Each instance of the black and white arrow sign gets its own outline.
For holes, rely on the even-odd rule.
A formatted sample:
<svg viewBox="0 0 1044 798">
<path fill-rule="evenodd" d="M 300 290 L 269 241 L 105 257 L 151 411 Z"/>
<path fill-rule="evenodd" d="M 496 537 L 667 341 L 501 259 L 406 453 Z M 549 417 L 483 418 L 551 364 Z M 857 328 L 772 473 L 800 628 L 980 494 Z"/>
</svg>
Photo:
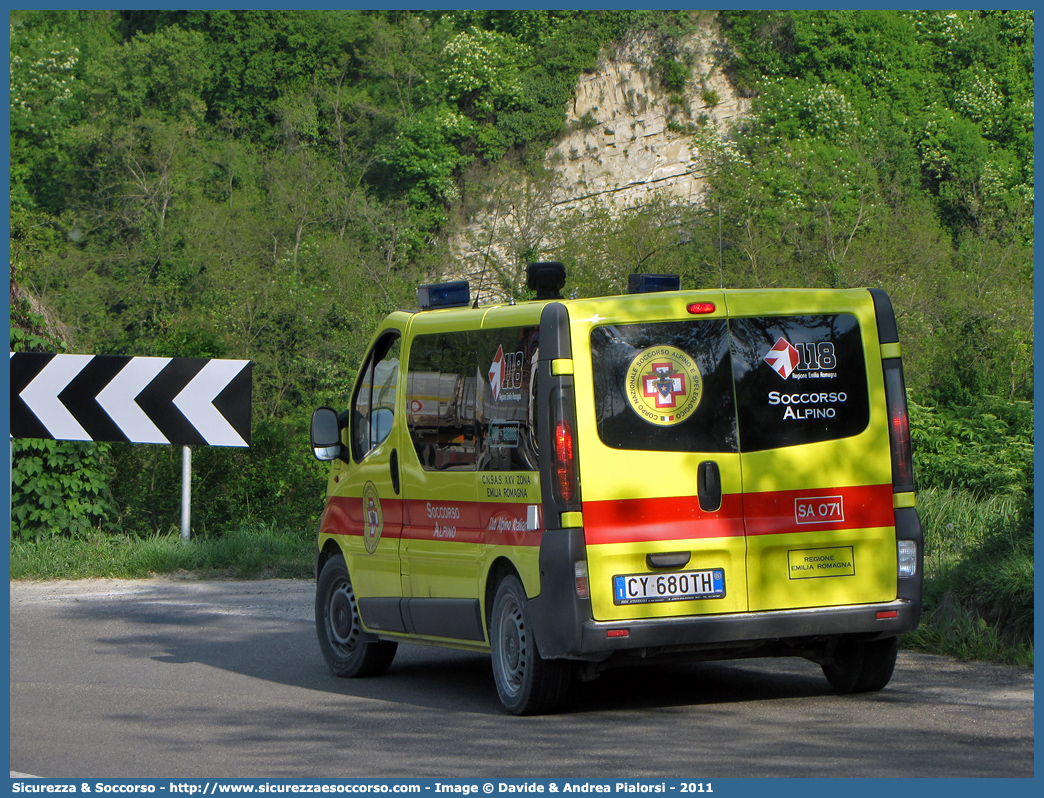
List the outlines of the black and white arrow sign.
<svg viewBox="0 0 1044 798">
<path fill-rule="evenodd" d="M 245 360 L 104 356 L 28 353 L 12 353 L 10 359 L 11 391 L 11 436 L 71 440 L 245 447 L 249 445 L 252 362 Z"/>
</svg>

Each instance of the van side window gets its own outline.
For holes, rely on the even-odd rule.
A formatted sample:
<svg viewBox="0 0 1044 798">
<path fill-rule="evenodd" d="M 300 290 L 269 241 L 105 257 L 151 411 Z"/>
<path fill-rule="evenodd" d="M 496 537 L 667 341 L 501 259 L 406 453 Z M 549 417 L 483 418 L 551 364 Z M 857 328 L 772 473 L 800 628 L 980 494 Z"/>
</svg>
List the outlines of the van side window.
<svg viewBox="0 0 1044 798">
<path fill-rule="evenodd" d="M 427 470 L 484 471 L 537 470 L 536 434 L 533 425 L 533 367 L 538 355 L 536 326 L 418 335 L 411 344 L 407 382 L 407 424 L 421 464 Z"/>
<path fill-rule="evenodd" d="M 480 425 L 476 469 L 480 471 L 534 471 L 538 469 L 535 418 L 535 365 L 539 356 L 538 326 L 482 330 L 478 356 Z"/>
<path fill-rule="evenodd" d="M 474 470 L 476 441 L 476 403 L 477 377 L 475 367 L 475 351 L 478 333 L 474 331 L 416 336 L 411 345 L 407 381 L 407 424 L 421 464 L 427 470 Z"/>
<path fill-rule="evenodd" d="M 599 326 L 592 330 L 591 343 L 597 429 L 602 442 L 615 449 L 694 452 L 737 452 L 737 435 L 727 323 L 722 319 Z"/>
<path fill-rule="evenodd" d="M 400 347 L 400 339 L 398 333 L 392 333 L 378 340 L 370 354 L 361 373 L 352 406 L 351 428 L 352 432 L 352 457 L 358 463 L 373 449 L 382 443 L 390 434 L 394 418 Z"/>
<path fill-rule="evenodd" d="M 774 317 L 732 319 L 731 326 L 741 450 L 749 452 L 836 439 L 860 434 L 869 424 L 869 400 L 866 367 L 859 325 L 852 314 Z"/>
</svg>

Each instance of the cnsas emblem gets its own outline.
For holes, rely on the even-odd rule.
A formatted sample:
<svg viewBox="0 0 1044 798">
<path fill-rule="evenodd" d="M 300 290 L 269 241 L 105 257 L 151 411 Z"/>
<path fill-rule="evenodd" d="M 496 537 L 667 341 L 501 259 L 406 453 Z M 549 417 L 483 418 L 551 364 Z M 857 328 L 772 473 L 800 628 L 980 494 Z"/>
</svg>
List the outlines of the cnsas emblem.
<svg viewBox="0 0 1044 798">
<path fill-rule="evenodd" d="M 702 398 L 703 386 L 702 376 L 694 360 L 678 348 L 666 345 L 658 345 L 643 350 L 631 361 L 626 378 L 626 395 L 633 410 L 647 422 L 661 426 L 671 426 L 683 422 L 696 411 Z"/>
<path fill-rule="evenodd" d="M 383 515 L 379 496 L 376 488 L 372 482 L 367 482 L 363 490 L 364 542 L 367 552 L 373 554 L 377 547 L 383 530 Z"/>
</svg>

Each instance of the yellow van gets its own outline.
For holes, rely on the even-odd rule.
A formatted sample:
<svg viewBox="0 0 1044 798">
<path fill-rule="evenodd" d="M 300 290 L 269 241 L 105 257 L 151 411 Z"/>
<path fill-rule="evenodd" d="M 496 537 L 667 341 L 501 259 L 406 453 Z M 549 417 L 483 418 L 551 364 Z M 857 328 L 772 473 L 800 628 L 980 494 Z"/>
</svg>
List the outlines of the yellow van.
<svg viewBox="0 0 1044 798">
<path fill-rule="evenodd" d="M 529 267 L 536 300 L 474 308 L 466 282 L 422 287 L 420 311 L 392 313 L 384 320 L 366 356 L 346 409 L 319 408 L 313 415 L 310 442 L 318 459 L 333 461 L 318 535 L 316 621 L 320 647 L 334 674 L 353 677 L 379 674 L 390 666 L 399 640 L 490 652 L 499 699 L 515 715 L 551 711 L 567 697 L 574 678 L 592 678 L 603 669 L 668 654 L 699 660 L 794 655 L 818 662 L 838 692 L 878 691 L 892 678 L 898 634 L 918 626 L 924 545 L 916 509 L 903 370 L 892 304 L 881 290 L 679 290 L 677 277 L 633 275 L 628 296 L 563 300 L 564 268 L 547 263 Z"/>
</svg>

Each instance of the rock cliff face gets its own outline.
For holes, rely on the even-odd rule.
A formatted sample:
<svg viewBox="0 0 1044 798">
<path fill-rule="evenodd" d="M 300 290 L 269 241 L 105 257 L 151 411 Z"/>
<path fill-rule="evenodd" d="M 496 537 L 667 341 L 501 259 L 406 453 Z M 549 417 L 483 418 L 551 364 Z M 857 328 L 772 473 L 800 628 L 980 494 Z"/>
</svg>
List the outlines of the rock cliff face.
<svg viewBox="0 0 1044 798">
<path fill-rule="evenodd" d="M 554 221 L 571 212 L 584 212 L 597 208 L 612 213 L 643 205 L 658 197 L 692 203 L 701 202 L 705 174 L 697 141 L 705 137 L 721 139 L 749 109 L 749 100 L 740 98 L 718 66 L 725 41 L 718 26 L 711 21 L 681 45 L 678 58 L 691 65 L 691 75 L 681 90 L 672 92 L 663 87 L 655 65 L 660 56 L 652 36 L 642 36 L 603 53 L 597 70 L 580 78 L 567 116 L 567 132 L 549 151 L 544 161 L 551 179 L 535 186 L 519 175 L 500 175 L 484 205 L 450 241 L 451 264 L 441 279 L 470 279 L 482 302 L 501 298 L 523 284 L 525 261 L 545 258 L 554 248 Z"/>
<path fill-rule="evenodd" d="M 750 101 L 738 97 L 726 77 L 716 68 L 723 41 L 717 26 L 707 26 L 685 43 L 684 50 L 692 62 L 692 75 L 683 92 L 671 96 L 660 85 L 654 64 L 659 54 L 649 36 L 634 40 L 603 56 L 597 73 L 581 77 L 567 121 L 570 131 L 549 153 L 549 163 L 563 180 L 556 200 L 570 205 L 596 196 L 623 207 L 641 204 L 653 192 L 664 192 L 673 197 L 698 203 L 701 191 L 700 153 L 694 147 L 694 133 L 701 130 L 725 135 L 731 125 L 748 111 Z"/>
</svg>

